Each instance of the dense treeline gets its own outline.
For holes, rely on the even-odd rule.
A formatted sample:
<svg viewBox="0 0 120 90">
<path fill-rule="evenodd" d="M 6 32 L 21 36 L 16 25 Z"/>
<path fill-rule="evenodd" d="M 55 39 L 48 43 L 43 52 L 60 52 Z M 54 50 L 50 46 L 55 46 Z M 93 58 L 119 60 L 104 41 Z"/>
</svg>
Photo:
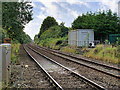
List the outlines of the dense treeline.
<svg viewBox="0 0 120 90">
<path fill-rule="evenodd" d="M 30 4 L 30 2 L 3 2 L 2 5 L 2 28 L 3 28 L 2 30 L 3 34 L 2 38 L 3 40 L 6 36 L 7 37 L 11 38 L 12 41 L 17 40 L 17 42 L 22 43 L 26 43 L 31 41 L 31 39 L 23 30 L 26 24 L 30 22 L 29 21 L 33 20 L 32 19 L 32 8 L 33 8 Z M 4 33 L 5 32 L 7 33 Z"/>
<path fill-rule="evenodd" d="M 38 45 L 50 47 L 52 43 L 53 44 L 57 44 L 55 43 L 60 42 L 61 46 L 63 43 L 63 41 L 67 40 L 68 30 L 69 30 L 66 26 L 65 28 L 63 21 L 59 26 L 58 23 L 53 17 L 48 16 L 48 17 L 44 19 L 40 29 L 40 31 L 38 35 L 35 35 L 34 39 L 35 43 L 40 44 Z"/>
<path fill-rule="evenodd" d="M 110 10 L 106 11 L 107 12 L 103 11 L 100 11 L 95 13 L 89 12 L 85 13 L 87 14 L 82 14 L 82 16 L 78 16 L 78 18 L 76 18 L 72 24 L 72 28 L 75 29 L 94 29 L 95 33 L 95 39 L 98 40 L 102 41 L 102 42 L 106 39 L 108 39 L 109 34 L 117 34 L 119 33 L 120 35 L 120 19 L 118 18 L 116 13 L 112 13 L 112 11 Z"/>
<path fill-rule="evenodd" d="M 120 34 L 120 19 L 118 18 L 116 13 L 112 13 L 112 11 L 110 10 L 107 11 L 105 12 L 106 11 L 101 11 L 93 13 L 92 12 L 88 12 L 85 14 L 81 14 L 83 15 L 79 16 L 73 21 L 72 26 L 71 28 L 68 28 L 64 26 L 64 23 L 61 23 L 59 26 L 58 24 L 54 18 L 49 16 L 43 20 L 43 22 L 41 26 L 39 34 L 35 36 L 34 41 L 35 39 L 35 42 L 41 45 L 47 45 L 48 43 L 49 42 L 57 38 L 63 38 L 59 40 L 66 40 L 68 37 L 67 38 L 68 30 L 81 29 L 93 29 L 95 33 L 95 40 L 101 40 L 99 41 L 103 42 L 107 39 L 108 39 L 109 34 Z M 66 39 L 63 39 L 64 38 Z"/>
<path fill-rule="evenodd" d="M 49 16 L 46 18 L 45 18 L 41 26 L 40 31 L 38 35 L 39 38 L 41 34 L 52 26 L 58 25 L 58 24 L 54 18 Z"/>
<path fill-rule="evenodd" d="M 40 29 L 40 31 L 38 35 L 38 37 L 36 34 L 36 38 L 37 36 L 40 40 L 42 40 L 48 38 L 57 38 L 66 36 L 68 33 L 68 28 L 64 26 L 64 25 L 63 21 L 59 26 L 58 23 L 54 18 L 55 17 L 52 17 L 48 16 L 48 17 L 44 19 Z"/>
</svg>

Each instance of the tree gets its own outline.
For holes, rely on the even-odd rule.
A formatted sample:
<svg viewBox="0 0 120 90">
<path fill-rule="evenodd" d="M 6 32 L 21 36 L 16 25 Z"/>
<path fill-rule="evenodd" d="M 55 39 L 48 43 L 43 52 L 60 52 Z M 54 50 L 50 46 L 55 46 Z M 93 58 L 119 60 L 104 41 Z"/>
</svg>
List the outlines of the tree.
<svg viewBox="0 0 120 90">
<path fill-rule="evenodd" d="M 23 31 L 21 32 L 20 33 L 17 39 L 21 44 L 26 43 L 28 43 L 32 41 L 32 40 L 28 34 L 27 34 Z"/>
<path fill-rule="evenodd" d="M 54 26 L 51 27 L 47 30 L 41 34 L 40 39 L 43 40 L 47 39 L 48 38 L 59 38 L 60 37 L 61 29 L 58 25 Z"/>
<path fill-rule="evenodd" d="M 61 29 L 60 37 L 66 37 L 64 36 L 68 34 L 68 31 L 69 29 L 63 25 L 66 23 L 63 22 L 59 25 Z"/>
<path fill-rule="evenodd" d="M 48 16 L 48 17 L 44 19 L 40 29 L 40 31 L 38 35 L 39 38 L 41 34 L 47 30 L 49 30 L 47 29 L 53 26 L 58 25 L 58 24 L 54 18 L 55 17 L 52 17 Z"/>
<path fill-rule="evenodd" d="M 94 29 L 95 35 L 95 39 L 98 40 L 105 41 L 103 40 L 108 39 L 108 35 L 111 34 L 118 34 L 120 31 L 119 26 L 120 28 L 119 24 L 120 20 L 118 18 L 116 13 L 112 13 L 112 11 L 110 10 L 106 11 L 105 13 L 105 11 L 101 11 L 94 13 L 90 12 L 89 14 L 88 12 L 84 15 L 83 13 L 82 16 L 78 16 L 78 18 L 73 21 L 72 26 L 73 29 Z"/>
<path fill-rule="evenodd" d="M 32 20 L 32 14 L 33 16 L 32 12 L 32 8 L 34 8 L 29 4 L 32 2 L 3 2 L 2 5 L 2 21 L 3 29 L 6 29 L 7 31 L 7 33 L 12 40 L 15 39 L 19 39 L 20 33 L 24 31 L 23 30 L 24 26 Z"/>
</svg>

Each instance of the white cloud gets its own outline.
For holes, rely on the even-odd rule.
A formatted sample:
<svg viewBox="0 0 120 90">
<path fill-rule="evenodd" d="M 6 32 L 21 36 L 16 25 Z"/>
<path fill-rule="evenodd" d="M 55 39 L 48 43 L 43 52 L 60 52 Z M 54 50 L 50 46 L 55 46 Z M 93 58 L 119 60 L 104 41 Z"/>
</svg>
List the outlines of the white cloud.
<svg viewBox="0 0 120 90">
<path fill-rule="evenodd" d="M 101 2 L 104 6 L 105 5 L 114 12 L 117 12 L 118 8 L 118 0 L 101 0 Z M 103 7 L 103 9 L 104 9 L 104 8 Z"/>
<path fill-rule="evenodd" d="M 63 22 L 59 19 L 57 19 L 58 24 L 62 23 Z"/>
<path fill-rule="evenodd" d="M 41 10 L 44 11 L 45 11 L 46 8 L 45 7 L 41 7 Z"/>
<path fill-rule="evenodd" d="M 63 16 L 61 15 L 60 15 L 59 11 L 56 5 L 53 4 L 53 2 L 55 2 L 59 4 L 59 2 L 65 2 L 71 4 L 84 5 L 88 7 L 90 6 L 85 2 L 80 0 L 39 0 L 40 2 L 44 4 L 47 9 L 46 10 L 47 14 L 51 16 L 54 16 L 56 18 L 60 16 Z M 77 12 L 76 11 L 72 11 L 72 10 L 71 8 L 70 12 L 73 13 L 73 14 L 76 18 L 77 15 Z M 65 6 L 63 6 L 63 8 L 68 8 Z M 61 14 L 62 14 L 62 13 L 61 12 Z"/>
<path fill-rule="evenodd" d="M 24 30 L 33 40 L 36 33 L 37 35 L 39 33 L 40 23 L 37 21 L 31 21 L 25 26 Z"/>
<path fill-rule="evenodd" d="M 77 11 L 73 11 L 71 12 L 75 19 L 76 18 L 79 16 L 79 15 Z"/>
<path fill-rule="evenodd" d="M 69 4 L 75 4 L 80 5 L 84 5 L 88 7 L 90 6 L 85 2 L 78 0 L 38 0 L 45 5 L 46 9 L 45 8 L 42 10 L 46 10 L 47 15 L 52 16 L 56 18 L 58 21 L 58 16 L 59 18 L 59 19 L 64 17 L 64 15 L 63 17 L 64 13 L 69 12 L 68 14 L 70 14 L 75 18 L 79 15 L 77 11 L 72 10 L 72 9 L 67 7 L 63 4 L 59 3 L 60 2 L 65 2 Z M 61 7 L 67 10 L 66 12 L 62 12 L 58 10 L 61 8 L 58 8 L 54 3 L 53 5 L 53 1 L 55 4 L 55 2 L 60 5 L 63 6 Z M 39 17 L 42 16 L 40 17 L 44 16 L 40 14 L 38 17 Z"/>
<path fill-rule="evenodd" d="M 37 16 L 37 18 L 42 19 L 42 20 L 46 18 L 47 17 L 43 14 L 39 14 L 41 15 Z"/>
<path fill-rule="evenodd" d="M 47 1 L 43 0 L 38 0 L 46 6 L 44 7 L 42 7 L 41 10 L 46 11 L 47 15 L 48 15 L 52 16 L 57 17 L 57 13 L 58 9 L 57 6 L 52 3 L 53 2 L 58 2 L 55 0 L 51 0 Z"/>
<path fill-rule="evenodd" d="M 118 10 L 118 1 L 120 1 L 120 0 L 83 0 L 86 2 L 101 2 L 102 3 L 101 6 L 102 6 L 101 10 L 107 10 L 107 8 L 111 9 L 113 12 L 117 12 Z"/>
<path fill-rule="evenodd" d="M 88 6 L 87 2 L 80 0 L 65 0 L 67 3 L 72 4 L 77 4 L 81 5 L 81 4 L 86 6 L 89 7 L 89 4 Z"/>
<path fill-rule="evenodd" d="M 69 8 L 67 8 L 67 11 L 75 18 L 77 18 L 79 15 L 77 11 L 72 10 Z"/>
</svg>

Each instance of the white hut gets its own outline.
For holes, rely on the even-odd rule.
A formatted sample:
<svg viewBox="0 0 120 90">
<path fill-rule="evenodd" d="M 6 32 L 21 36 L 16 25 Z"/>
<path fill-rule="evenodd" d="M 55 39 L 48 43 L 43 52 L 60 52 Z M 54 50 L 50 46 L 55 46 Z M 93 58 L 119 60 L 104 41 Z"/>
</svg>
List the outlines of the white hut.
<svg viewBox="0 0 120 90">
<path fill-rule="evenodd" d="M 79 46 L 77 47 L 82 46 L 90 46 L 88 45 L 94 46 L 94 31 L 91 29 L 76 29 L 78 30 L 73 30 L 69 31 L 68 36 L 68 44 L 74 46 Z"/>
</svg>

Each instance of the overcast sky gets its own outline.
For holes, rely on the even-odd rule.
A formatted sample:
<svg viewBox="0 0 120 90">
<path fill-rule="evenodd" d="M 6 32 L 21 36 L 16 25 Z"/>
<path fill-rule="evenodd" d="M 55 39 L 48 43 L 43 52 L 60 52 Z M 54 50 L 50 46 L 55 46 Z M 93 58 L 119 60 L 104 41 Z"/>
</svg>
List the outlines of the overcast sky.
<svg viewBox="0 0 120 90">
<path fill-rule="evenodd" d="M 104 10 L 106 10 L 111 9 L 112 11 L 117 13 L 118 9 L 118 4 L 117 4 L 119 0 L 30 0 L 32 1 L 33 11 L 33 20 L 28 23 L 25 27 L 24 31 L 29 35 L 30 35 L 31 38 L 34 39 L 35 34 L 38 34 L 41 26 L 41 24 L 43 21 L 47 16 L 51 16 L 55 18 L 56 19 L 58 23 L 64 22 L 66 27 L 71 27 L 71 23 L 80 15 L 82 15 L 82 13 L 86 13 L 87 11 L 91 11 L 93 12 L 101 10 L 99 9 Z"/>
</svg>

